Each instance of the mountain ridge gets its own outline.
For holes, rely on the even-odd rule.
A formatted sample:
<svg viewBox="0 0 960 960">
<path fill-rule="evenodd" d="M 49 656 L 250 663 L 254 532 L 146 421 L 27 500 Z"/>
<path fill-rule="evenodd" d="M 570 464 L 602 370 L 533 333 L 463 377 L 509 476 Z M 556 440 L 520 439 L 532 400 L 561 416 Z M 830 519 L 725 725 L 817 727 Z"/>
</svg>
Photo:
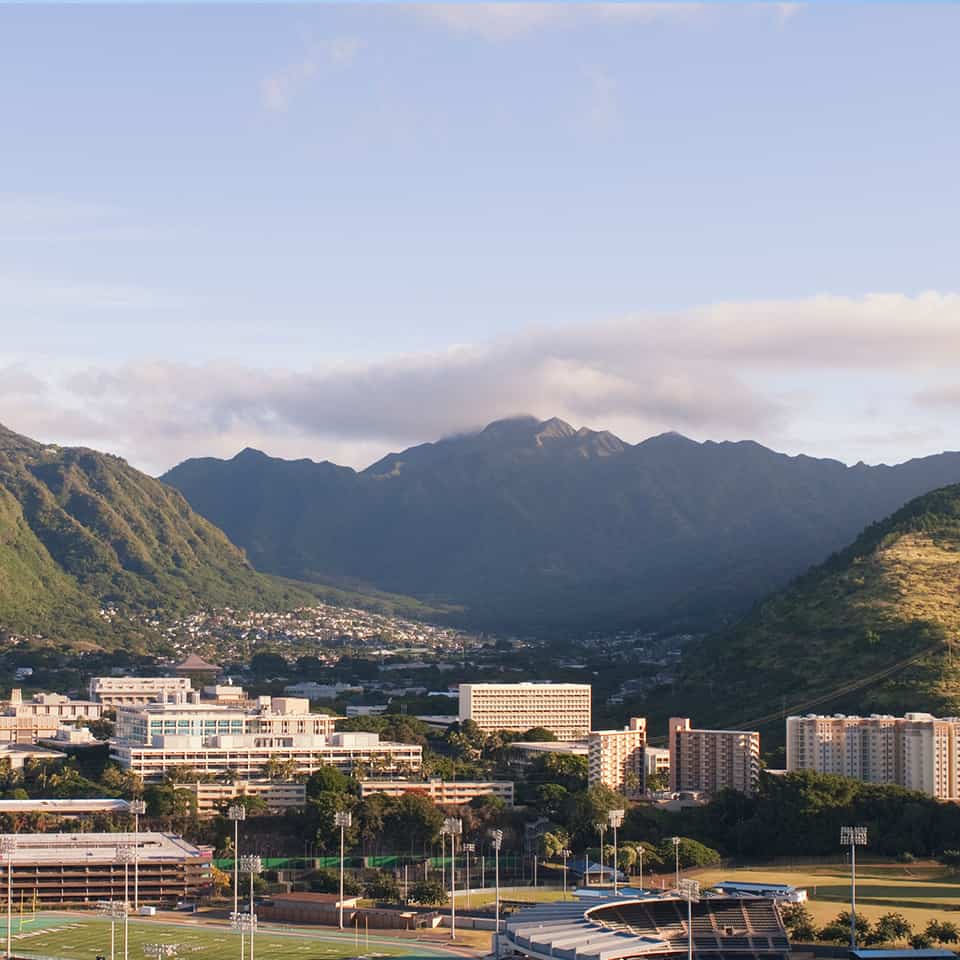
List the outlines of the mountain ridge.
<svg viewBox="0 0 960 960">
<path fill-rule="evenodd" d="M 960 454 L 944 453 L 894 466 L 849 466 L 837 460 L 780 454 L 752 441 L 700 442 L 669 432 L 631 446 L 607 431 L 579 429 L 557 418 L 518 417 L 492 422 L 483 429 L 392 452 L 359 472 L 324 461 L 187 459 L 160 478 L 181 490 L 194 508 L 228 532 L 260 570 L 318 582 L 346 581 L 467 608 L 465 623 L 489 629 L 580 632 L 626 624 L 694 628 L 738 616 L 761 597 L 852 540 L 864 526 L 887 515 L 915 495 L 960 480 Z"/>
</svg>

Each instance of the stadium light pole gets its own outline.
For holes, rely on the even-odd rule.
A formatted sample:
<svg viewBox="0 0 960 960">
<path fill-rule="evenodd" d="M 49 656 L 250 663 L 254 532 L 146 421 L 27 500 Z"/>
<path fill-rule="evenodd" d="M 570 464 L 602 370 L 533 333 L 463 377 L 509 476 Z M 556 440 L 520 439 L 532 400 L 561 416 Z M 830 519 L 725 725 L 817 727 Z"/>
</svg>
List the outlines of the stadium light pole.
<svg viewBox="0 0 960 960">
<path fill-rule="evenodd" d="M 606 826 L 606 824 L 602 822 L 597 822 L 595 825 L 600 837 L 599 855 L 600 867 L 600 881 L 601 885 L 603 880 L 604 860 L 604 837 Z"/>
<path fill-rule="evenodd" d="M 672 839 L 675 852 L 675 885 L 677 889 L 679 889 L 680 879 L 679 856 L 679 851 L 681 838 L 675 835 Z"/>
<path fill-rule="evenodd" d="M 567 899 L 568 875 L 568 859 L 572 852 L 567 848 L 563 848 L 561 852 L 563 863 L 563 898 L 565 902 Z"/>
<path fill-rule="evenodd" d="M 609 810 L 608 817 L 609 823 L 613 830 L 614 838 L 613 869 L 613 887 L 614 897 L 618 896 L 618 846 L 617 833 L 618 829 L 623 823 L 625 812 L 623 809 Z"/>
<path fill-rule="evenodd" d="M 0 853 L 6 861 L 7 867 L 7 917 L 6 940 L 6 960 L 12 960 L 12 942 L 11 938 L 12 922 L 12 869 L 13 859 L 17 849 L 17 838 L 11 835 L 0 838 Z"/>
<path fill-rule="evenodd" d="M 462 833 L 462 819 L 454 817 L 449 817 L 444 820 L 442 834 L 450 836 L 451 865 L 450 876 L 451 929 L 451 940 L 456 938 L 456 922 L 455 899 L 456 892 L 455 879 L 456 836 Z"/>
<path fill-rule="evenodd" d="M 642 894 L 643 890 L 643 859 L 644 851 L 642 843 L 638 843 L 636 847 L 639 863 L 639 888 Z"/>
<path fill-rule="evenodd" d="M 129 866 L 131 862 L 135 862 L 136 854 L 134 848 L 128 844 L 117 846 L 116 853 L 117 860 L 124 865 L 124 890 L 123 913 L 123 954 L 124 960 L 129 960 L 129 929 L 128 925 L 129 913 Z"/>
<path fill-rule="evenodd" d="M 345 832 L 352 824 L 352 814 L 348 811 L 337 811 L 334 816 L 334 824 L 340 828 L 340 865 L 339 888 L 339 929 L 344 930 L 344 907 L 343 903 L 344 897 L 345 844 Z"/>
<path fill-rule="evenodd" d="M 692 914 L 692 903 L 699 900 L 700 890 L 700 886 L 698 881 L 686 878 L 678 884 L 678 889 L 687 901 L 688 909 L 687 941 L 688 949 L 688 960 L 693 960 L 693 941 Z"/>
<path fill-rule="evenodd" d="M 239 823 L 245 820 L 246 816 L 246 809 L 244 805 L 238 803 L 231 805 L 228 809 L 228 818 L 233 822 L 234 830 L 233 885 L 233 913 L 238 915 L 239 863 L 239 850 L 238 846 L 239 830 Z"/>
<path fill-rule="evenodd" d="M 250 960 L 254 960 L 254 936 L 257 920 L 254 910 L 254 877 L 262 871 L 262 861 L 260 857 L 255 855 L 247 855 L 242 858 L 241 869 L 249 875 L 249 952 Z"/>
<path fill-rule="evenodd" d="M 112 901 L 99 901 L 97 905 L 98 913 L 102 916 L 110 920 L 110 926 L 111 946 L 110 950 L 111 960 L 115 958 L 115 922 L 122 917 L 121 910 L 125 905 Z"/>
<path fill-rule="evenodd" d="M 867 845 L 867 828 L 863 826 L 842 826 L 840 830 L 840 839 L 841 845 L 850 847 L 851 879 L 850 938 L 850 951 L 856 951 L 856 847 Z"/>
<path fill-rule="evenodd" d="M 134 816 L 134 840 L 137 850 L 139 850 L 139 828 L 140 816 L 146 813 L 146 805 L 144 800 L 140 799 L 135 799 L 130 802 L 130 810 Z M 139 910 L 139 855 L 134 860 L 134 909 Z"/>
<path fill-rule="evenodd" d="M 465 887 L 466 905 L 469 910 L 470 906 L 470 854 L 476 850 L 476 845 L 472 842 L 462 843 L 462 849 L 464 850 L 466 858 L 466 882 Z"/>
<path fill-rule="evenodd" d="M 492 832 L 492 844 L 495 856 L 495 957 L 499 959 L 500 947 L 499 943 L 500 925 L 500 908 L 499 857 L 503 839 L 503 830 L 497 829 Z"/>
</svg>

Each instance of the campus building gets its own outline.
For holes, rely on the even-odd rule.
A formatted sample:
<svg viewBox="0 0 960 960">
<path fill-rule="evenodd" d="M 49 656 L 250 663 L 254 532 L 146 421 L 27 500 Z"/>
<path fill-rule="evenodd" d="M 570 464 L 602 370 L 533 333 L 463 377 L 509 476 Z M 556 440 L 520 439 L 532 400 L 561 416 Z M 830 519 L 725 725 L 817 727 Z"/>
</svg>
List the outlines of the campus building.
<svg viewBox="0 0 960 960">
<path fill-rule="evenodd" d="M 306 786 L 303 782 L 262 779 L 263 780 L 238 780 L 227 783 L 219 782 L 204 782 L 178 783 L 176 788 L 189 792 L 194 798 L 197 815 L 201 817 L 213 816 L 227 807 L 231 801 L 241 797 L 259 797 L 264 801 L 268 810 L 273 813 L 280 813 L 289 809 L 302 808 L 306 803 Z"/>
<path fill-rule="evenodd" d="M 137 857 L 137 884 L 140 904 L 173 905 L 179 900 L 196 897 L 208 891 L 210 881 L 211 851 L 193 845 L 174 835 L 157 833 L 19 833 L 0 837 L 14 846 L 10 855 L 12 868 L 11 900 L 14 904 L 26 903 L 36 907 L 95 906 L 99 900 L 123 901 L 125 868 L 121 858 L 120 847 L 134 847 Z M 128 867 L 128 894 L 133 897 L 133 867 Z"/>
<path fill-rule="evenodd" d="M 477 797 L 492 796 L 503 800 L 507 806 L 512 807 L 514 802 L 514 783 L 510 781 L 445 781 L 437 778 L 424 781 L 386 780 L 373 779 L 360 781 L 361 799 L 376 793 L 397 797 L 410 793 L 426 796 L 439 805 L 458 806 L 468 804 Z"/>
<path fill-rule="evenodd" d="M 333 766 L 350 775 L 361 775 L 373 772 L 405 775 L 419 770 L 422 765 L 422 746 L 381 741 L 376 733 L 335 733 L 328 736 L 239 734 L 193 735 L 162 734 L 153 736 L 150 743 L 133 743 L 115 739 L 111 741 L 110 755 L 123 769 L 132 771 L 148 782 L 158 782 L 177 769 L 187 769 L 205 777 L 220 777 L 241 780 L 290 779 L 311 774 L 325 766 Z"/>
<path fill-rule="evenodd" d="M 759 776 L 759 756 L 760 752 L 759 733 L 754 731 L 692 729 L 690 718 L 670 718 L 668 731 L 670 759 L 670 789 L 675 792 L 700 792 L 712 794 L 724 789 L 731 789 L 748 794 L 756 792 Z"/>
<path fill-rule="evenodd" d="M 467 683 L 459 685 L 459 721 L 472 720 L 481 730 L 521 732 L 540 727 L 550 731 L 560 740 L 573 740 L 587 736 L 591 727 L 591 686 L 587 684 L 561 683 L 524 683 L 511 684 L 491 683 Z"/>
<path fill-rule="evenodd" d="M 588 738 L 588 775 L 590 785 L 601 784 L 629 798 L 636 798 L 643 795 L 645 787 L 646 718 L 631 717 L 628 726 L 620 730 L 591 731 Z"/>
<path fill-rule="evenodd" d="M 0 702 L 0 742 L 23 744 L 35 744 L 39 740 L 54 737 L 61 725 L 99 719 L 102 714 L 102 704 L 89 701 L 73 700 L 63 695 L 51 693 L 35 693 L 30 700 L 24 700 L 20 689 L 13 688 L 9 700 Z"/>
<path fill-rule="evenodd" d="M 91 678 L 88 685 L 89 699 L 111 707 L 149 703 L 155 701 L 167 695 L 188 694 L 192 688 L 189 677 L 184 676 L 178 677 L 172 676 L 154 677 L 105 676 Z"/>
<path fill-rule="evenodd" d="M 786 721 L 787 771 L 805 770 L 837 774 L 870 783 L 899 785 L 942 800 L 960 800 L 960 718 L 936 718 L 926 713 L 909 713 L 904 716 L 874 715 L 865 717 L 840 715 L 826 716 L 813 715 L 788 717 Z"/>
</svg>

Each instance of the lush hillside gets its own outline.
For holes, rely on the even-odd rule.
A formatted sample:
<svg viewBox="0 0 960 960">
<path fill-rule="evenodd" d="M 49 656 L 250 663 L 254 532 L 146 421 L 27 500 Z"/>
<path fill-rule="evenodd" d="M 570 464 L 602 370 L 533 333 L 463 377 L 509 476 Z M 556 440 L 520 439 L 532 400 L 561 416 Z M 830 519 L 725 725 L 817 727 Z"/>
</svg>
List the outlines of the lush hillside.
<svg viewBox="0 0 960 960">
<path fill-rule="evenodd" d="M 703 626 L 735 615 L 849 541 L 866 526 L 920 493 L 960 479 L 960 454 L 945 454 L 893 467 L 846 466 L 836 461 L 780 455 L 755 443 L 698 443 L 671 433 L 631 446 L 606 431 L 576 430 L 559 420 L 517 419 L 493 423 L 481 432 L 422 445 L 387 457 L 361 472 L 327 463 L 281 461 L 248 449 L 231 460 L 190 459 L 162 478 L 183 492 L 194 508 L 225 530 L 260 570 L 320 582 L 373 585 L 384 590 L 463 605 L 474 625 L 542 632 L 572 631 L 638 623 Z"/>
<path fill-rule="evenodd" d="M 280 606 L 307 599 L 309 594 L 254 571 L 244 556 L 219 529 L 195 513 L 177 491 L 131 468 L 121 459 L 89 450 L 45 446 L 0 427 L 0 629 L 14 633 L 38 633 L 77 642 L 116 642 L 133 637 L 118 626 L 110 627 L 98 614 L 101 605 L 111 603 L 123 611 L 139 612 L 152 609 L 191 610 L 201 605 Z"/>
<path fill-rule="evenodd" d="M 955 646 L 960 635 L 960 485 L 953 485 L 915 499 L 887 519 L 870 526 L 851 545 L 764 602 L 731 632 L 715 636 L 688 654 L 682 684 L 668 699 L 687 702 L 699 721 L 737 725 L 762 719 L 759 725 L 782 738 L 782 713 L 786 712 L 898 712 L 914 710 L 960 714 L 960 663 Z"/>
</svg>

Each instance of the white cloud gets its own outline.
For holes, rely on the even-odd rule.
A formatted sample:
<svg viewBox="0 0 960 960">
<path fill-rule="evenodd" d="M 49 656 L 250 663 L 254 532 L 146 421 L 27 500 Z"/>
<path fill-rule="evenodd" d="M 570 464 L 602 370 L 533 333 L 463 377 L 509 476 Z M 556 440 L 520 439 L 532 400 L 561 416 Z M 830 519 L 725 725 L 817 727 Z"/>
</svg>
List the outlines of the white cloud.
<svg viewBox="0 0 960 960">
<path fill-rule="evenodd" d="M 266 108 L 275 112 L 287 112 L 298 94 L 318 73 L 323 67 L 345 68 L 352 64 L 363 47 L 363 41 L 356 37 L 342 36 L 325 42 L 309 41 L 303 54 L 294 61 L 264 77 L 261 82 L 261 99 Z"/>
<path fill-rule="evenodd" d="M 480 426 L 495 418 L 525 413 L 616 429 L 632 441 L 671 428 L 702 438 L 750 437 L 768 442 L 790 435 L 801 450 L 822 443 L 822 436 L 798 437 L 813 396 L 828 408 L 836 404 L 844 435 L 854 428 L 866 436 L 877 431 L 878 416 L 893 395 L 908 398 L 926 384 L 960 381 L 960 295 L 932 293 L 911 296 L 896 294 L 717 304 L 672 314 L 643 314 L 615 321 L 548 329 L 533 328 L 502 340 L 364 363 L 331 365 L 307 371 L 153 362 L 83 369 L 62 380 L 37 368 L 25 372 L 51 386 L 46 392 L 24 380 L 22 404 L 3 404 L 7 426 L 45 439 L 98 445 L 158 471 L 187 456 L 230 452 L 246 443 L 289 455 L 344 457 L 356 466 L 387 450 Z M 851 377 L 872 384 L 870 395 L 857 395 L 855 412 L 849 396 L 820 395 L 822 390 L 840 390 Z M 912 423 L 900 404 L 889 430 L 931 430 L 930 423 Z M 925 405 L 960 401 L 960 390 L 919 397 Z"/>
</svg>

